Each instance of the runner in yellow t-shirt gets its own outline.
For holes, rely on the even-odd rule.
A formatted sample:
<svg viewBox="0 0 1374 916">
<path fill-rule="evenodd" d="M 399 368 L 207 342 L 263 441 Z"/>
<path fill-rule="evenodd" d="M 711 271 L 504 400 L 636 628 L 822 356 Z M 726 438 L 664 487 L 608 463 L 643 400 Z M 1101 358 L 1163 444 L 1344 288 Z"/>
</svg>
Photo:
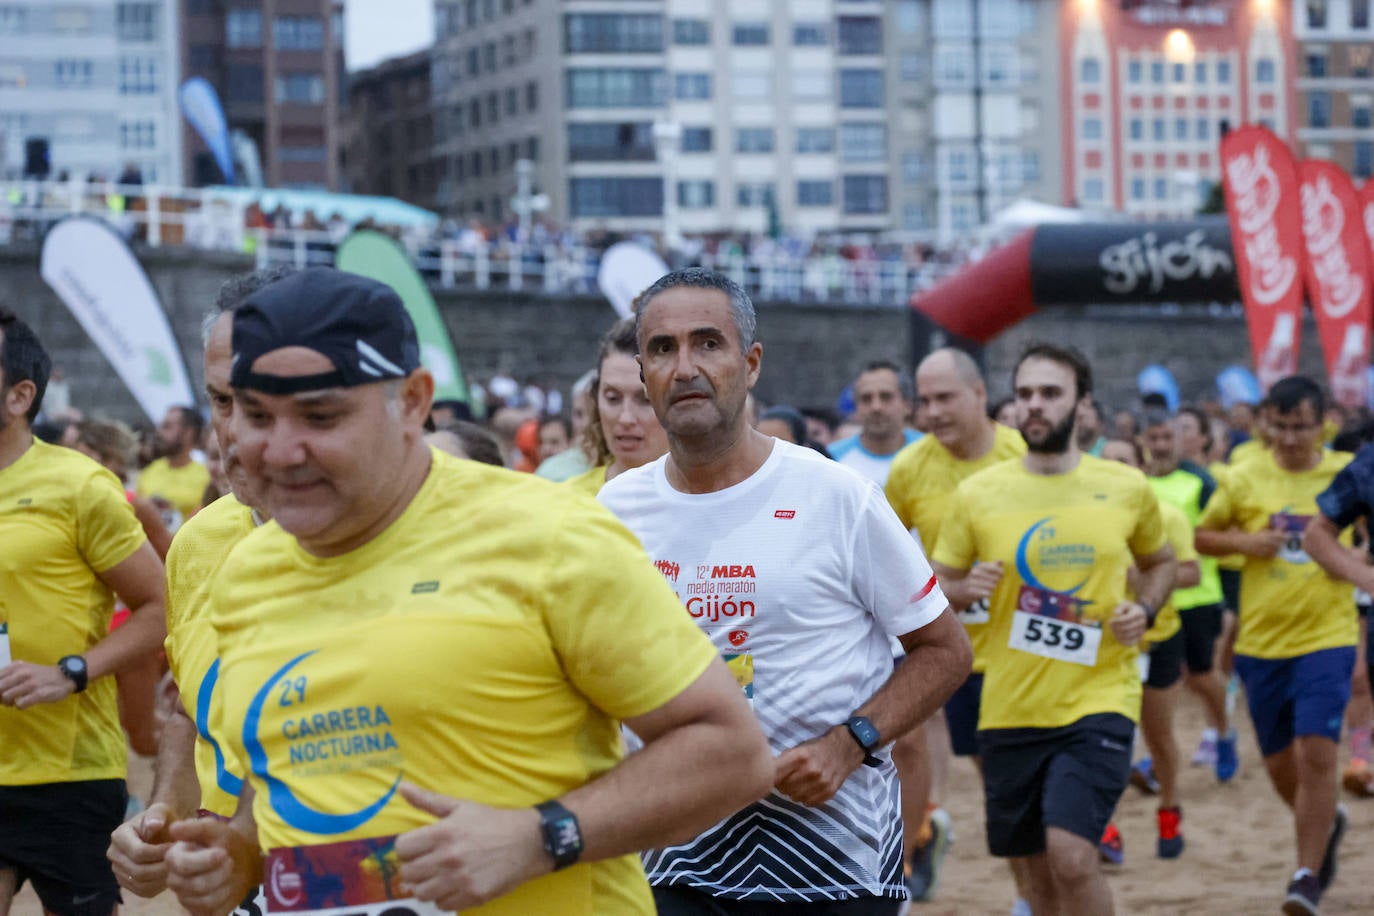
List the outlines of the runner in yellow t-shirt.
<svg viewBox="0 0 1374 916">
<path fill-rule="evenodd" d="M 917 402 L 929 434 L 897 453 L 884 490 L 897 516 L 928 553 L 937 542 L 940 525 L 957 484 L 979 470 L 1024 455 L 1026 448 L 1019 431 L 993 422 L 987 416 L 986 389 L 978 364 L 962 350 L 942 349 L 929 354 L 916 369 Z M 940 868 L 953 826 L 942 808 L 928 813 L 930 800 L 943 798 L 943 776 L 948 767 L 943 739 L 932 745 L 924 725 L 906 734 L 894 746 L 894 757 L 902 782 L 903 820 L 907 830 L 908 889 L 915 901 L 932 900 L 938 885 Z M 946 594 L 970 638 L 974 653 L 973 672 L 942 710 L 954 755 L 977 759 L 977 719 L 984 674 L 981 644 L 987 621 L 987 601 L 963 596 Z M 965 592 L 986 577 L 993 582 L 1000 573 L 997 563 L 979 564 L 961 584 Z"/>
<path fill-rule="evenodd" d="M 8 911 L 14 892 L 30 881 L 47 912 L 108 915 L 120 902 L 119 890 L 104 853 L 109 834 L 125 815 L 126 748 L 118 717 L 114 673 L 153 653 L 164 635 L 162 567 L 115 476 L 81 453 L 35 440 L 30 429 L 40 407 L 51 363 L 39 340 L 27 325 L 0 308 L 0 912 Z M 110 633 L 115 594 L 132 610 L 127 624 Z"/>
<path fill-rule="evenodd" d="M 1337 753 L 1344 710 L 1349 697 L 1358 631 L 1351 585 L 1333 580 L 1302 550 L 1301 534 L 1318 511 L 1316 500 L 1352 456 L 1321 449 L 1321 421 L 1325 398 L 1317 383 L 1299 375 L 1277 381 L 1268 394 L 1268 426 L 1273 448 L 1236 467 L 1205 509 L 1196 535 L 1198 551 L 1209 555 L 1243 554 L 1240 619 L 1235 646 L 1234 666 L 1243 683 L 1264 762 L 1277 792 L 1294 811 L 1298 867 L 1288 887 L 1285 913 L 1316 913 L 1320 897 L 1334 876 L 1339 842 L 1345 827 L 1345 816 L 1336 803 Z"/>
<path fill-rule="evenodd" d="M 1176 567 L 1154 495 L 1141 472 L 1079 453 L 1074 434 L 1076 406 L 1091 393 L 1091 368 L 1076 350 L 1038 343 L 1025 350 L 1013 373 L 1018 423 L 1029 450 L 1022 460 L 1001 463 L 964 480 L 955 492 L 933 553 L 941 583 L 967 579 L 976 562 L 1002 562 L 1002 576 L 982 595 L 989 599 L 989 623 L 983 642 L 986 673 L 979 719 L 979 747 L 983 762 L 989 848 L 994 855 L 1011 858 L 1021 873 L 1033 912 L 1062 912 L 1070 899 L 1084 912 L 1110 912 L 1112 895 L 1098 864 L 1099 841 L 1128 779 L 1132 739 L 1142 700 L 1136 646 L 1172 587 Z M 1133 564 L 1139 569 L 1134 598 L 1128 594 L 1127 572 Z"/>
<path fill-rule="evenodd" d="M 586 451 L 594 457 L 591 469 L 563 481 L 594 498 L 605 483 L 627 470 L 641 466 L 660 457 L 668 450 L 667 436 L 648 401 L 636 356 L 638 351 L 633 319 L 625 319 L 616 323 L 602 340 L 590 391 L 591 410 L 584 436 Z"/>
<path fill-rule="evenodd" d="M 139 496 L 152 500 L 162 510 L 167 527 L 173 533 L 201 507 L 206 489 L 210 482 L 210 474 L 205 465 L 194 459 L 191 452 L 199 446 L 205 422 L 194 406 L 170 408 L 157 429 L 157 442 L 162 455 L 142 470 L 136 483 L 136 491 Z"/>
<path fill-rule="evenodd" d="M 252 532 L 232 551 L 211 587 L 223 701 L 211 726 L 247 773 L 255 831 L 240 813 L 230 825 L 206 819 L 174 823 L 168 883 L 188 909 L 223 911 L 262 874 L 270 909 L 383 906 L 402 896 L 470 913 L 642 913 L 653 906 L 634 850 L 700 830 L 765 793 L 773 778 L 771 755 L 732 676 L 631 536 L 602 507 L 538 479 L 443 456 L 420 441 L 434 388 L 404 306 L 388 287 L 350 274 L 315 267 L 254 292 L 233 317 L 235 420 L 241 458 L 274 522 Z M 646 741 L 645 749 L 621 761 L 620 720 Z"/>
</svg>

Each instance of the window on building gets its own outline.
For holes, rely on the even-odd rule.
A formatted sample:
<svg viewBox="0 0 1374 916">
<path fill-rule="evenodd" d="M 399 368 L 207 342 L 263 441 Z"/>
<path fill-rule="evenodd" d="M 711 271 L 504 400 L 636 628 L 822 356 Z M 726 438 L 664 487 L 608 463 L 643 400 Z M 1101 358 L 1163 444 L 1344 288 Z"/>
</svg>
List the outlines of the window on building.
<svg viewBox="0 0 1374 916">
<path fill-rule="evenodd" d="M 1305 0 L 1306 21 L 1309 29 L 1323 29 L 1327 28 L 1328 12 L 1328 0 Z"/>
<path fill-rule="evenodd" d="M 1100 118 L 1084 118 L 1081 124 L 1080 134 L 1082 140 L 1089 141 L 1100 141 L 1102 138 L 1102 122 Z"/>
<path fill-rule="evenodd" d="M 1315 128 L 1325 128 L 1330 126 L 1331 114 L 1331 98 L 1329 92 L 1322 90 L 1320 91 L 1310 91 L 1307 96 L 1308 108 L 1308 126 Z"/>
<path fill-rule="evenodd" d="M 324 24 L 322 18 L 310 16 L 277 16 L 273 21 L 273 47 L 278 50 L 291 50 L 314 51 L 321 50 L 324 46 Z"/>
<path fill-rule="evenodd" d="M 1275 76 L 1275 65 L 1273 60 L 1268 58 L 1260 58 L 1256 64 L 1256 82 L 1259 84 L 1273 84 Z"/>
<path fill-rule="evenodd" d="M 770 41 L 770 28 L 767 22 L 742 22 L 733 24 L 732 33 L 732 43 L 737 46 L 767 46 Z"/>
<path fill-rule="evenodd" d="M 1146 181 L 1142 178 L 1133 178 L 1130 182 L 1130 198 L 1134 201 L 1144 201 L 1146 194 Z"/>
<path fill-rule="evenodd" d="M 881 18 L 876 16 L 840 16 L 837 21 L 838 31 L 838 53 L 842 55 L 877 55 L 883 53 L 883 35 Z"/>
<path fill-rule="evenodd" d="M 1352 173 L 1355 178 L 1367 179 L 1374 175 L 1374 144 L 1369 141 L 1356 141 L 1353 146 L 1353 160 Z"/>
<path fill-rule="evenodd" d="M 660 68 L 570 68 L 566 74 L 568 107 L 573 108 L 602 107 L 660 107 L 666 102 L 666 74 Z"/>
<path fill-rule="evenodd" d="M 1352 127 L 1363 129 L 1374 127 L 1374 118 L 1371 114 L 1371 104 L 1369 96 L 1351 97 L 1351 121 Z"/>
<path fill-rule="evenodd" d="M 917 0 L 895 0 L 895 19 L 897 28 L 900 33 L 909 35 L 919 33 L 922 27 L 923 17 L 922 4 Z"/>
<path fill-rule="evenodd" d="M 527 139 L 526 144 L 526 158 L 536 163 L 539 159 L 540 148 L 539 141 L 539 137 L 533 136 Z"/>
<path fill-rule="evenodd" d="M 261 65 L 230 62 L 227 68 L 226 77 L 226 102 L 259 103 L 264 102 L 264 73 Z"/>
<path fill-rule="evenodd" d="M 28 21 L 29 7 L 21 6 L 8 3 L 0 4 L 0 34 L 7 34 L 11 35 L 22 34 L 28 31 Z"/>
<path fill-rule="evenodd" d="M 935 54 L 935 81 L 938 87 L 952 89 L 966 88 L 973 84 L 973 74 L 971 49 L 945 46 L 937 46 Z"/>
<path fill-rule="evenodd" d="M 677 193 L 677 204 L 684 209 L 699 209 L 712 207 L 714 203 L 714 182 L 707 180 L 687 180 L 678 182 Z"/>
<path fill-rule="evenodd" d="M 116 8 L 117 34 L 120 42 L 144 42 L 153 41 L 156 36 L 157 26 L 157 5 L 150 2 L 119 2 Z"/>
<path fill-rule="evenodd" d="M 1153 182 L 1153 195 L 1156 200 L 1164 200 L 1168 198 L 1167 180 L 1164 178 L 1156 178 Z"/>
<path fill-rule="evenodd" d="M 219 46 L 215 44 L 201 43 L 191 43 L 188 48 L 188 66 L 192 74 L 204 74 L 213 69 L 217 68 L 219 59 Z"/>
<path fill-rule="evenodd" d="M 793 93 L 796 98 L 813 100 L 827 99 L 831 96 L 833 83 L 833 75 L 829 70 L 823 69 L 801 68 L 792 68 Z"/>
<path fill-rule="evenodd" d="M 797 205 L 803 207 L 834 206 L 834 184 L 832 180 L 810 179 L 797 181 Z"/>
<path fill-rule="evenodd" d="M 707 100 L 712 97 L 711 80 L 711 74 L 705 73 L 680 72 L 674 75 L 675 98 L 681 100 Z"/>
<path fill-rule="evenodd" d="M 1370 25 L 1370 0 L 1350 0 L 1350 16 L 1351 28 L 1361 30 L 1368 29 Z"/>
<path fill-rule="evenodd" d="M 1172 82 L 1177 85 L 1185 84 L 1187 77 L 1187 68 L 1185 63 L 1174 63 L 1171 68 L 1172 74 Z"/>
<path fill-rule="evenodd" d="M 567 156 L 570 162 L 654 162 L 654 125 L 647 121 L 626 122 L 622 124 L 598 121 L 588 125 L 577 122 L 567 125 Z"/>
<path fill-rule="evenodd" d="M 302 147 L 283 147 L 278 150 L 278 161 L 285 163 L 324 163 L 327 157 L 326 148 L 322 146 L 304 146 Z"/>
<path fill-rule="evenodd" d="M 813 153 L 832 153 L 835 148 L 835 132 L 833 128 L 825 127 L 798 127 L 796 134 L 795 151 L 800 154 Z"/>
<path fill-rule="evenodd" d="M 641 53 L 662 51 L 664 46 L 663 17 L 655 14 L 597 13 L 570 13 L 565 16 L 565 49 L 570 53 Z"/>
<path fill-rule="evenodd" d="M 1143 141 L 1144 137 L 1144 126 L 1142 118 L 1130 118 L 1128 122 L 1128 136 L 1131 141 Z"/>
<path fill-rule="evenodd" d="M 482 104 L 480 99 L 475 98 L 470 101 L 469 116 L 470 123 L 473 128 L 479 128 L 482 124 Z"/>
<path fill-rule="evenodd" d="M 571 215 L 575 218 L 602 217 L 661 217 L 663 210 L 663 180 L 658 177 L 597 177 L 593 178 L 572 178 L 569 182 Z"/>
<path fill-rule="evenodd" d="M 681 136 L 681 153 L 699 153 L 710 152 L 713 147 L 713 133 L 711 127 L 684 127 Z"/>
<path fill-rule="evenodd" d="M 826 24 L 822 22 L 800 22 L 793 25 L 793 45 L 801 47 L 806 46 L 819 47 L 828 45 L 828 32 Z"/>
<path fill-rule="evenodd" d="M 525 88 L 525 100 L 527 112 L 533 112 L 538 109 L 539 95 L 539 84 L 535 81 L 530 81 Z"/>
<path fill-rule="evenodd" d="M 1083 184 L 1083 198 L 1085 202 L 1099 204 L 1103 202 L 1105 198 L 1105 192 L 1104 183 L 1101 178 L 1087 178 Z"/>
<path fill-rule="evenodd" d="M 737 70 L 733 72 L 732 83 L 733 95 L 738 99 L 763 100 L 770 98 L 772 94 L 772 72 L 765 70 Z"/>
<path fill-rule="evenodd" d="M 877 214 L 886 213 L 888 206 L 887 177 L 882 175 L 847 175 L 842 177 L 843 191 L 843 212 L 847 214 Z"/>
<path fill-rule="evenodd" d="M 1195 122 L 1195 139 L 1199 141 L 1207 141 L 1211 139 L 1211 134 L 1210 121 L 1206 118 L 1198 118 Z"/>
<path fill-rule="evenodd" d="M 955 232 L 966 232 L 975 228 L 978 224 L 978 212 L 976 202 L 966 199 L 960 198 L 951 200 L 949 207 L 950 219 L 950 229 Z"/>
<path fill-rule="evenodd" d="M 512 87 L 505 90 L 505 114 L 508 116 L 515 116 L 519 111 L 519 89 Z"/>
<path fill-rule="evenodd" d="M 475 46 L 467 51 L 467 73 L 470 77 L 480 74 L 480 48 Z"/>
<path fill-rule="evenodd" d="M 1310 77 L 1327 77 L 1328 65 L 1327 55 L 1323 54 L 1308 53 L 1305 57 L 1305 67 L 1306 75 Z M 1272 81 L 1272 62 L 1271 69 L 1270 81 Z"/>
<path fill-rule="evenodd" d="M 261 10 L 256 9 L 234 8 L 226 12 L 225 29 L 225 42 L 227 47 L 239 49 L 248 48 L 260 48 L 262 44 L 263 18 Z"/>
<path fill-rule="evenodd" d="M 1163 142 L 1166 138 L 1166 128 L 1164 118 L 1155 118 L 1152 122 L 1152 139 L 1157 142 Z"/>
<path fill-rule="evenodd" d="M 840 125 L 839 134 L 841 160 L 848 162 L 878 162 L 885 161 L 887 157 L 887 132 L 885 124 L 875 123 L 849 123 Z"/>
<path fill-rule="evenodd" d="M 1151 83 L 1155 85 L 1162 85 L 1164 82 L 1164 65 L 1162 61 L 1152 61 L 1150 67 Z"/>
<path fill-rule="evenodd" d="M 517 63 L 516 44 L 515 36 L 513 34 L 504 36 L 501 43 L 501 50 L 503 62 L 505 66 L 512 66 Z"/>
<path fill-rule="evenodd" d="M 1132 59 L 1127 63 L 1127 82 L 1133 85 L 1139 85 L 1143 80 L 1143 64 L 1140 60 Z"/>
<path fill-rule="evenodd" d="M 54 62 L 54 73 L 56 86 L 61 89 L 88 88 L 92 85 L 93 73 L 93 63 L 90 59 L 60 58 Z"/>
<path fill-rule="evenodd" d="M 150 149 L 156 147 L 156 124 L 152 121 L 139 121 L 135 122 L 121 122 L 120 127 L 120 145 L 123 150 L 137 150 Z"/>
<path fill-rule="evenodd" d="M 990 87 L 1005 87 L 1011 84 L 1016 70 L 1017 56 L 1014 47 L 1006 44 L 990 43 L 984 46 L 982 58 L 983 66 L 983 81 Z"/>
<path fill-rule="evenodd" d="M 899 61 L 899 76 L 902 81 L 909 82 L 918 82 L 924 79 L 924 58 L 921 53 L 913 51 L 905 51 L 900 54 Z"/>
<path fill-rule="evenodd" d="M 483 45 L 483 59 L 485 72 L 492 73 L 496 72 L 498 68 L 496 42 L 488 42 Z"/>
<path fill-rule="evenodd" d="M 1097 84 L 1101 78 L 1101 63 L 1096 57 L 1085 57 L 1080 62 L 1080 82 L 1087 84 Z M 1138 67 L 1138 62 L 1133 62 Z"/>
<path fill-rule="evenodd" d="M 125 57 L 120 59 L 119 93 L 125 95 L 153 95 L 160 91 L 157 61 L 151 57 Z"/>
<path fill-rule="evenodd" d="M 927 204 L 918 202 L 903 204 L 902 215 L 902 229 L 911 232 L 925 231 L 933 228 L 930 216 L 930 209 Z"/>
<path fill-rule="evenodd" d="M 735 151 L 739 153 L 770 153 L 774 151 L 775 145 L 775 133 L 772 127 L 740 127 L 735 129 Z"/>
<path fill-rule="evenodd" d="M 935 37 L 939 39 L 965 39 L 971 37 L 973 32 L 973 13 L 972 4 L 966 0 L 931 0 L 932 28 Z"/>
<path fill-rule="evenodd" d="M 765 207 L 773 197 L 773 184 L 764 182 L 754 182 L 752 183 L 743 183 L 737 186 L 737 205 L 741 207 Z"/>
<path fill-rule="evenodd" d="M 927 168 L 925 156 L 920 152 L 903 152 L 902 157 L 902 172 L 903 182 L 907 184 L 919 184 L 927 180 Z"/>
<path fill-rule="evenodd" d="M 1370 43 L 1358 43 L 1347 46 L 1347 57 L 1351 76 L 1357 78 L 1369 78 L 1374 71 L 1371 70 L 1371 60 L 1373 56 Z"/>
<path fill-rule="evenodd" d="M 1174 139 L 1177 141 L 1183 141 L 1188 139 L 1188 120 L 1185 118 L 1176 118 L 1174 124 L 1175 128 L 1174 133 Z"/>
<path fill-rule="evenodd" d="M 278 103 L 313 104 L 322 104 L 324 100 L 324 79 L 320 73 L 288 73 L 276 76 L 273 99 Z"/>
<path fill-rule="evenodd" d="M 947 149 L 945 153 L 946 172 L 949 185 L 957 187 L 968 187 L 973 181 L 973 157 L 970 152 L 963 149 Z"/>
<path fill-rule="evenodd" d="M 874 69 L 841 69 L 839 73 L 840 77 L 840 107 L 845 108 L 882 108 L 884 103 L 883 71 Z"/>
<path fill-rule="evenodd" d="M 678 45 L 710 45 L 711 35 L 710 21 L 703 19 L 693 19 L 679 18 L 673 20 L 673 42 Z"/>
<path fill-rule="evenodd" d="M 1039 152 L 1032 150 L 1027 150 L 1022 152 L 1022 179 L 1024 184 L 1037 184 L 1040 180 L 1040 163 Z"/>
<path fill-rule="evenodd" d="M 1216 63 L 1216 82 L 1220 85 L 1229 85 L 1231 81 L 1231 65 L 1229 60 L 1221 60 Z"/>
</svg>

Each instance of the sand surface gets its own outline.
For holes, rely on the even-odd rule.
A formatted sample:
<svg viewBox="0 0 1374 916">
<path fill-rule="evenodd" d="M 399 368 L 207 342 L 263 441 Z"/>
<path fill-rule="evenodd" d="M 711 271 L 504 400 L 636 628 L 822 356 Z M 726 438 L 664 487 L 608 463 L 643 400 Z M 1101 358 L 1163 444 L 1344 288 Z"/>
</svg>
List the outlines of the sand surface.
<svg viewBox="0 0 1374 916">
<path fill-rule="evenodd" d="M 1154 800 L 1129 787 L 1118 809 L 1117 822 L 1125 838 L 1126 862 L 1109 872 L 1119 914 L 1183 914 L 1276 914 L 1295 862 L 1291 815 L 1274 794 L 1262 769 L 1247 716 L 1239 717 L 1243 769 L 1231 784 L 1218 787 L 1209 770 L 1185 768 L 1180 782 L 1187 847 L 1181 859 L 1166 861 L 1155 858 Z M 956 835 L 936 901 L 910 907 L 912 916 L 1009 913 L 1014 894 L 1006 865 L 988 856 L 984 840 L 980 789 L 970 763 L 956 760 L 952 766 L 947 805 L 955 822 Z M 1374 801 L 1342 797 L 1350 812 L 1350 827 L 1343 849 L 1340 874 L 1322 902 L 1322 914 L 1374 913 Z M 169 916 L 182 911 L 170 893 L 150 901 L 126 895 L 125 916 Z M 1194 747 L 1201 720 L 1194 703 L 1185 700 L 1177 729 L 1186 759 Z M 15 901 L 12 916 L 40 916 L 41 908 L 27 887 Z M 129 781 L 134 792 L 146 792 L 151 780 L 147 762 L 135 760 Z"/>
</svg>

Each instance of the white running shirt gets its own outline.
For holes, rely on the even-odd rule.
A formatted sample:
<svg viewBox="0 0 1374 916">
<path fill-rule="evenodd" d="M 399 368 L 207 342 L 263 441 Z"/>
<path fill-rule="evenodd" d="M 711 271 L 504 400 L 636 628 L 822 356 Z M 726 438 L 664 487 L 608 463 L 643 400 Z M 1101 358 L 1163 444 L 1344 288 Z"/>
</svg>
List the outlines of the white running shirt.
<svg viewBox="0 0 1374 916">
<path fill-rule="evenodd" d="M 927 560 L 874 484 L 810 449 L 777 440 L 765 464 L 747 480 L 720 492 L 690 496 L 671 487 L 665 475 L 666 457 L 607 482 L 598 497 L 636 534 L 689 611 L 726 659 L 746 693 L 775 754 L 820 735 L 845 721 L 889 679 L 893 669 L 889 637 L 914 631 L 934 620 L 948 604 Z M 880 768 L 858 767 L 831 801 L 818 808 L 806 807 L 775 793 L 725 820 L 688 843 L 645 853 L 645 865 L 652 885 L 690 885 L 718 897 L 793 902 L 838 900 L 866 896 L 904 898 L 898 785 L 887 747 Z"/>
</svg>

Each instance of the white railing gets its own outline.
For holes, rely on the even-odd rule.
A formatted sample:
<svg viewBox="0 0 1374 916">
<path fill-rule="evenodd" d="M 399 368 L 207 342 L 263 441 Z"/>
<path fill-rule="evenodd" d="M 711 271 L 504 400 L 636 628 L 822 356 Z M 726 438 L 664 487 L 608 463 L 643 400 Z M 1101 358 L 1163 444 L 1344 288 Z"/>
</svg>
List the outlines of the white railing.
<svg viewBox="0 0 1374 916">
<path fill-rule="evenodd" d="M 174 247 L 244 253 L 254 256 L 259 267 L 288 262 L 299 267 L 333 265 L 335 246 L 348 229 L 323 230 L 246 228 L 247 206 L 206 190 L 94 183 L 28 182 L 0 183 L 0 245 L 13 240 L 39 240 L 50 225 L 72 214 L 86 214 L 105 219 L 132 241 L 152 247 Z M 759 300 L 903 307 L 915 292 L 926 289 L 953 270 L 956 264 L 936 260 L 915 264 L 893 259 L 850 260 L 833 253 L 800 258 L 780 252 L 773 254 L 695 255 L 689 262 L 724 273 Z M 600 250 L 581 245 L 522 245 L 504 240 L 477 244 L 433 237 L 428 230 L 407 229 L 398 234 L 417 268 L 432 285 L 447 289 L 465 288 L 598 295 L 596 279 Z"/>
</svg>

